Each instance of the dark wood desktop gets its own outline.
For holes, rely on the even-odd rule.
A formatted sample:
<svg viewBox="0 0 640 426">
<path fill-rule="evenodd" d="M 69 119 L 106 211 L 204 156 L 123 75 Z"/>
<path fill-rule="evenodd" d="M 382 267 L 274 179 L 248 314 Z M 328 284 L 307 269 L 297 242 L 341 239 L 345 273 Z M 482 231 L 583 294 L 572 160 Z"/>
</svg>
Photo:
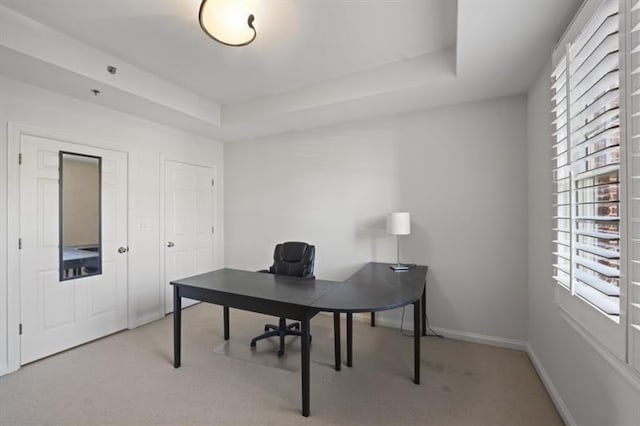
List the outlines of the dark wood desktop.
<svg viewBox="0 0 640 426">
<path fill-rule="evenodd" d="M 382 311 L 414 304 L 414 383 L 420 384 L 420 329 L 425 333 L 426 317 L 424 310 L 427 266 L 416 266 L 405 272 L 395 272 L 389 269 L 389 264 L 377 263 L 368 263 L 345 282 L 339 282 L 315 279 L 303 280 L 298 278 L 232 269 L 227 268 L 171 282 L 174 287 L 174 368 L 181 367 L 181 298 L 185 297 L 224 306 L 224 339 L 229 339 L 229 307 L 301 321 L 302 415 L 310 416 L 310 320 L 321 311 L 334 312 L 335 369 L 340 370 L 341 360 L 340 337 L 340 313 L 347 313 L 347 365 L 352 366 L 353 313 Z"/>
</svg>

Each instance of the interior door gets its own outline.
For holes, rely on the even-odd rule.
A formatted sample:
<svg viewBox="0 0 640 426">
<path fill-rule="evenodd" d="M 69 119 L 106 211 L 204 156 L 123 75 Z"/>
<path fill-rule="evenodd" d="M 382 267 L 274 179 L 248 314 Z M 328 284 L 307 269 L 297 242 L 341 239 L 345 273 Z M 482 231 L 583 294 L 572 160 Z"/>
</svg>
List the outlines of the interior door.
<svg viewBox="0 0 640 426">
<path fill-rule="evenodd" d="M 20 144 L 22 163 L 20 167 L 20 225 L 21 245 L 20 256 L 21 322 L 22 326 L 21 345 L 21 365 L 126 328 L 127 324 L 127 195 L 127 157 L 125 153 L 117 152 L 57 141 L 53 139 L 23 135 Z M 100 188 L 99 202 L 101 242 L 101 267 L 95 268 L 98 274 L 74 279 L 62 280 L 61 267 L 59 212 L 60 151 L 89 155 L 101 158 L 101 170 L 96 188 Z"/>
<path fill-rule="evenodd" d="M 213 270 L 215 266 L 213 245 L 214 241 L 214 174 L 211 168 L 171 161 L 165 161 L 165 258 L 166 304 L 165 309 L 166 313 L 173 312 L 173 287 L 168 283 L 174 280 Z M 183 307 L 197 302 L 183 299 Z"/>
</svg>

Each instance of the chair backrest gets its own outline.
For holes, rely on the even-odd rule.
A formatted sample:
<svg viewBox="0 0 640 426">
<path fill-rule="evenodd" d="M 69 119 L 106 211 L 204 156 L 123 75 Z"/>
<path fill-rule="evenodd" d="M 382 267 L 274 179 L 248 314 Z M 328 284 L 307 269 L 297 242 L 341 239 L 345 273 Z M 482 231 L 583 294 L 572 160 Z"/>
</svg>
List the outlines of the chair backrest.
<svg viewBox="0 0 640 426">
<path fill-rule="evenodd" d="M 299 277 L 308 278 L 314 278 L 315 246 L 302 242 L 284 242 L 276 245 L 274 252 L 274 263 L 269 269 L 270 273 L 275 274 Z"/>
</svg>

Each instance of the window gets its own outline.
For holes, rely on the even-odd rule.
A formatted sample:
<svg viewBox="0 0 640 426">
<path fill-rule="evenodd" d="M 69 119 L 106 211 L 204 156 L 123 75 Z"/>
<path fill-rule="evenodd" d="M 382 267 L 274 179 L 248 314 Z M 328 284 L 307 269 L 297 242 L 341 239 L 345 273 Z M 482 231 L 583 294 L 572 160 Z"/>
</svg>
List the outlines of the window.
<svg viewBox="0 0 640 426">
<path fill-rule="evenodd" d="M 633 199 L 628 198 L 626 123 L 632 119 L 626 117 L 626 75 L 624 65 L 628 59 L 625 47 L 625 0 L 587 0 L 554 54 L 554 66 L 551 78 L 553 139 L 553 276 L 557 284 L 557 303 L 572 319 L 622 361 L 627 362 L 627 288 L 629 280 L 626 275 L 629 261 L 627 227 Z"/>
<path fill-rule="evenodd" d="M 564 56 L 552 74 L 554 129 L 554 258 L 554 277 L 559 284 L 613 320 L 619 322 L 620 308 L 621 247 L 620 243 L 621 219 L 621 144 L 620 131 L 621 111 L 620 107 L 619 28 L 618 0 L 605 0 L 575 40 L 567 46 Z"/>
</svg>

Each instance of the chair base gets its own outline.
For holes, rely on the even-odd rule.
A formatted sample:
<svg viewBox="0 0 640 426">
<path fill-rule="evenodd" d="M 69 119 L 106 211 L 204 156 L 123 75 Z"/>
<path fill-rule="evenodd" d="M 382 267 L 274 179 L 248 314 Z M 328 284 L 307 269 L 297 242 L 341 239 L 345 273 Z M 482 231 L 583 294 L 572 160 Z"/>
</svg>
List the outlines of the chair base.
<svg viewBox="0 0 640 426">
<path fill-rule="evenodd" d="M 250 344 L 251 348 L 255 348 L 257 341 L 272 337 L 278 336 L 280 339 L 280 344 L 278 354 L 279 357 L 284 355 L 285 349 L 285 337 L 289 335 L 297 336 L 301 336 L 300 323 L 298 322 L 287 325 L 285 318 L 279 318 L 279 325 L 270 324 L 266 324 L 264 328 L 265 333 L 252 339 Z M 309 336 L 310 340 L 311 342 L 311 336 Z"/>
</svg>

